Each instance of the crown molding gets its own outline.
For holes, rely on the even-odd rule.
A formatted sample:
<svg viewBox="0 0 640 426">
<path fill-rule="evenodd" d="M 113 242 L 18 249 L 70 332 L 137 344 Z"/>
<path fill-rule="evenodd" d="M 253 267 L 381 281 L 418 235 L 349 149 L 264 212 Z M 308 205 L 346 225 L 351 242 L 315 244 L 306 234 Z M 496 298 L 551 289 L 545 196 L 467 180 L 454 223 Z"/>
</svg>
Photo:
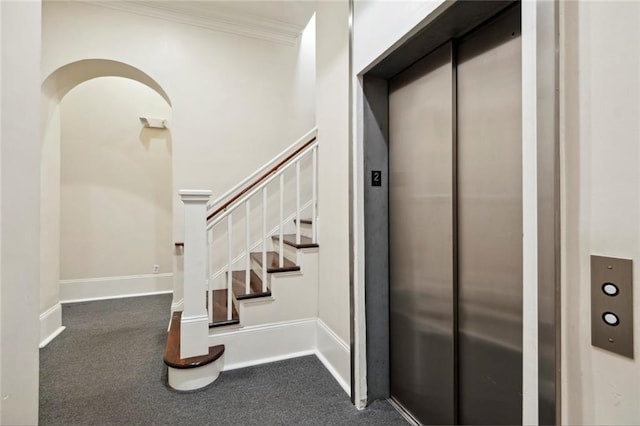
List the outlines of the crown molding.
<svg viewBox="0 0 640 426">
<path fill-rule="evenodd" d="M 209 30 L 234 34 L 290 46 L 294 46 L 304 27 L 299 25 L 283 22 L 245 13 L 239 13 L 221 8 L 215 8 L 209 7 L 199 8 L 195 2 L 153 1 L 105 1 L 77 0 L 77 2 L 163 20 L 192 26 Z"/>
</svg>

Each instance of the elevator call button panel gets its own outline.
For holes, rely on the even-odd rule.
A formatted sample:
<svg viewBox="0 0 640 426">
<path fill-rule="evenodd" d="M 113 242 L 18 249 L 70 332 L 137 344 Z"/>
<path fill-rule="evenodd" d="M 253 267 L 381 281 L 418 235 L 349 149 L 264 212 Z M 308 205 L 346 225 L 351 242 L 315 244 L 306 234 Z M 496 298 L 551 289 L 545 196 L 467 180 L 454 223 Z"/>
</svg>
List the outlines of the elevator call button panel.
<svg viewBox="0 0 640 426">
<path fill-rule="evenodd" d="M 630 358 L 634 358 L 633 325 L 633 281 L 632 260 L 591 255 L 591 329 L 592 345 Z"/>
</svg>

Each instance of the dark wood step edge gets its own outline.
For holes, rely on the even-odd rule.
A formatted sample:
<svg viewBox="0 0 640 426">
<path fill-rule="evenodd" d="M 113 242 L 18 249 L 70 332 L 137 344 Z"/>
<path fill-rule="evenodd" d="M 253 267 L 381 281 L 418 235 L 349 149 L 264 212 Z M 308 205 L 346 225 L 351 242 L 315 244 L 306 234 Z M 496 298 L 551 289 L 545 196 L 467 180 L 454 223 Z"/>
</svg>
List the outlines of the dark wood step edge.
<svg viewBox="0 0 640 426">
<path fill-rule="evenodd" d="M 292 266 L 290 267 L 267 267 L 267 273 L 292 272 L 295 272 L 300 271 L 301 268 L 298 266 Z"/>
<path fill-rule="evenodd" d="M 236 299 L 240 301 L 241 300 L 245 300 L 258 298 L 265 297 L 269 297 L 272 295 L 270 290 L 268 287 L 267 290 L 263 292 L 262 291 L 258 292 L 252 292 L 248 294 L 244 293 L 240 294 L 238 294 L 234 291 L 233 293 Z"/>
<path fill-rule="evenodd" d="M 289 272 L 293 272 L 300 271 L 300 266 L 295 265 L 291 266 L 275 267 L 269 266 L 267 268 L 267 273 Z M 262 261 L 262 252 L 251 252 L 252 257 L 256 259 L 257 263 L 263 268 Z M 271 252 L 267 252 L 267 258 L 269 257 L 269 253 L 272 253 L 272 256 L 278 256 L 278 253 L 274 251 L 269 251 Z M 291 264 L 293 262 L 285 257 Z"/>
<path fill-rule="evenodd" d="M 240 323 L 239 318 L 233 319 L 233 318 L 230 320 L 226 320 L 209 323 L 209 328 L 221 327 L 224 326 L 231 325 L 235 325 Z"/>
<path fill-rule="evenodd" d="M 246 289 L 246 283 L 245 281 L 246 273 L 245 269 L 240 271 L 232 271 L 233 275 L 233 282 L 232 286 L 233 294 L 237 300 L 244 300 L 263 297 L 267 297 L 271 296 L 271 292 L 268 287 L 266 291 L 262 291 L 262 280 L 252 269 L 250 272 L 250 293 L 243 293 Z M 254 291 L 254 287 L 259 288 L 259 291 Z M 242 290 L 236 293 L 236 289 Z"/>
<path fill-rule="evenodd" d="M 209 323 L 209 328 L 219 327 L 223 326 L 239 324 L 240 323 L 239 314 L 234 304 L 232 302 L 232 319 L 226 319 L 227 311 L 227 303 L 226 305 L 227 297 L 227 288 L 214 290 L 213 317 L 213 321 Z M 216 320 L 215 315 L 218 309 L 223 309 L 224 313 L 224 319 L 220 320 Z M 218 294 L 223 296 L 220 299 L 215 296 L 215 292 L 219 292 Z M 223 303 L 216 303 L 216 300 L 223 300 Z M 208 295 L 206 295 L 207 299 L 207 310 L 208 308 Z"/>
<path fill-rule="evenodd" d="M 171 326 L 168 335 L 163 359 L 165 364 L 170 367 L 178 369 L 186 369 L 200 367 L 212 363 L 221 357 L 224 353 L 225 349 L 224 345 L 218 345 L 209 347 L 209 353 L 205 355 L 181 359 L 180 356 L 180 324 L 182 312 L 174 312 L 172 315 Z"/>
<path fill-rule="evenodd" d="M 237 300 L 245 300 L 263 297 L 270 297 L 271 293 L 269 289 L 265 292 L 254 293 L 238 295 L 235 295 Z"/>
<path fill-rule="evenodd" d="M 312 219 L 300 219 L 300 223 L 303 224 L 312 225 Z M 293 219 L 294 223 L 296 223 L 296 219 Z"/>
<path fill-rule="evenodd" d="M 297 244 L 293 241 L 289 241 L 285 237 L 283 243 L 297 249 L 316 248 L 320 246 L 316 243 L 305 243 Z M 279 235 L 275 235 L 271 237 L 276 240 L 279 240 Z"/>
<path fill-rule="evenodd" d="M 300 271 L 300 266 L 295 266 L 297 267 L 293 267 L 273 268 L 267 268 L 267 273 L 276 273 L 291 272 L 295 272 Z"/>
</svg>

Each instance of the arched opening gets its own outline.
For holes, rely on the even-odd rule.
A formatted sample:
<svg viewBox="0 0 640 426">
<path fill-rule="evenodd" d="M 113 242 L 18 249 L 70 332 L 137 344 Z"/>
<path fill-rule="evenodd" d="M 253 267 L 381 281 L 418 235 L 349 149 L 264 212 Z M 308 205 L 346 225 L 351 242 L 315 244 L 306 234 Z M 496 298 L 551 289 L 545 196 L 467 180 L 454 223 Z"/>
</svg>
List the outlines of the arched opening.
<svg viewBox="0 0 640 426">
<path fill-rule="evenodd" d="M 44 81 L 42 87 L 44 95 L 59 101 L 73 88 L 86 81 L 96 78 L 109 76 L 126 78 L 137 81 L 149 87 L 158 93 L 171 106 L 171 101 L 168 95 L 158 82 L 150 76 L 139 69 L 122 62 L 105 59 L 86 59 L 70 63 L 59 68 L 49 75 Z"/>
<path fill-rule="evenodd" d="M 91 59 L 74 62 L 57 69 L 42 84 L 41 219 L 41 259 L 40 312 L 54 312 L 47 330 L 41 330 L 41 337 L 47 337 L 61 327 L 60 301 L 91 299 L 171 290 L 172 210 L 172 174 L 171 101 L 164 89 L 146 73 L 125 63 L 102 59 Z M 146 128 L 139 117 L 164 119 L 170 124 L 165 128 Z"/>
</svg>

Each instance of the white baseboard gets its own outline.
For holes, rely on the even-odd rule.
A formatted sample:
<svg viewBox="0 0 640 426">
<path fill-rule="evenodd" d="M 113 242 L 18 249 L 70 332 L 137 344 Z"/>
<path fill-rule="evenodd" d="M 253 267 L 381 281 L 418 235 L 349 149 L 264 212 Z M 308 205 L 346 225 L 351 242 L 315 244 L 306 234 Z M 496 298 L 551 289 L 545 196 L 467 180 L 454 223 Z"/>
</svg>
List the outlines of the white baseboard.
<svg viewBox="0 0 640 426">
<path fill-rule="evenodd" d="M 209 346 L 223 344 L 225 347 L 225 362 L 224 371 L 267 363 L 290 358 L 313 354 L 315 349 L 316 318 L 291 321 L 246 327 L 222 332 L 215 332 L 209 335 Z"/>
<path fill-rule="evenodd" d="M 350 395 L 351 391 L 350 381 L 351 379 L 351 369 L 350 350 L 349 346 L 338 337 L 321 319 L 317 319 L 317 356 L 342 387 L 346 393 Z"/>
<path fill-rule="evenodd" d="M 57 303 L 41 314 L 39 318 L 40 322 L 40 341 L 39 348 L 43 348 L 62 332 L 66 329 L 61 325 L 62 316 L 61 303 Z"/>
<path fill-rule="evenodd" d="M 221 344 L 225 345 L 225 371 L 315 354 L 348 395 L 350 392 L 350 354 L 349 347 L 343 342 L 320 320 L 315 318 L 252 326 L 220 332 L 215 331 L 209 335 L 209 346 Z"/>
<path fill-rule="evenodd" d="M 169 293 L 173 291 L 173 273 L 161 273 L 159 274 L 148 274 L 127 276 L 94 278 L 66 280 L 60 280 L 60 295 L 61 303 L 69 303 L 87 301 L 151 295 Z"/>
<path fill-rule="evenodd" d="M 173 301 L 171 307 L 171 313 L 184 310 L 184 298 L 177 301 Z"/>
</svg>

